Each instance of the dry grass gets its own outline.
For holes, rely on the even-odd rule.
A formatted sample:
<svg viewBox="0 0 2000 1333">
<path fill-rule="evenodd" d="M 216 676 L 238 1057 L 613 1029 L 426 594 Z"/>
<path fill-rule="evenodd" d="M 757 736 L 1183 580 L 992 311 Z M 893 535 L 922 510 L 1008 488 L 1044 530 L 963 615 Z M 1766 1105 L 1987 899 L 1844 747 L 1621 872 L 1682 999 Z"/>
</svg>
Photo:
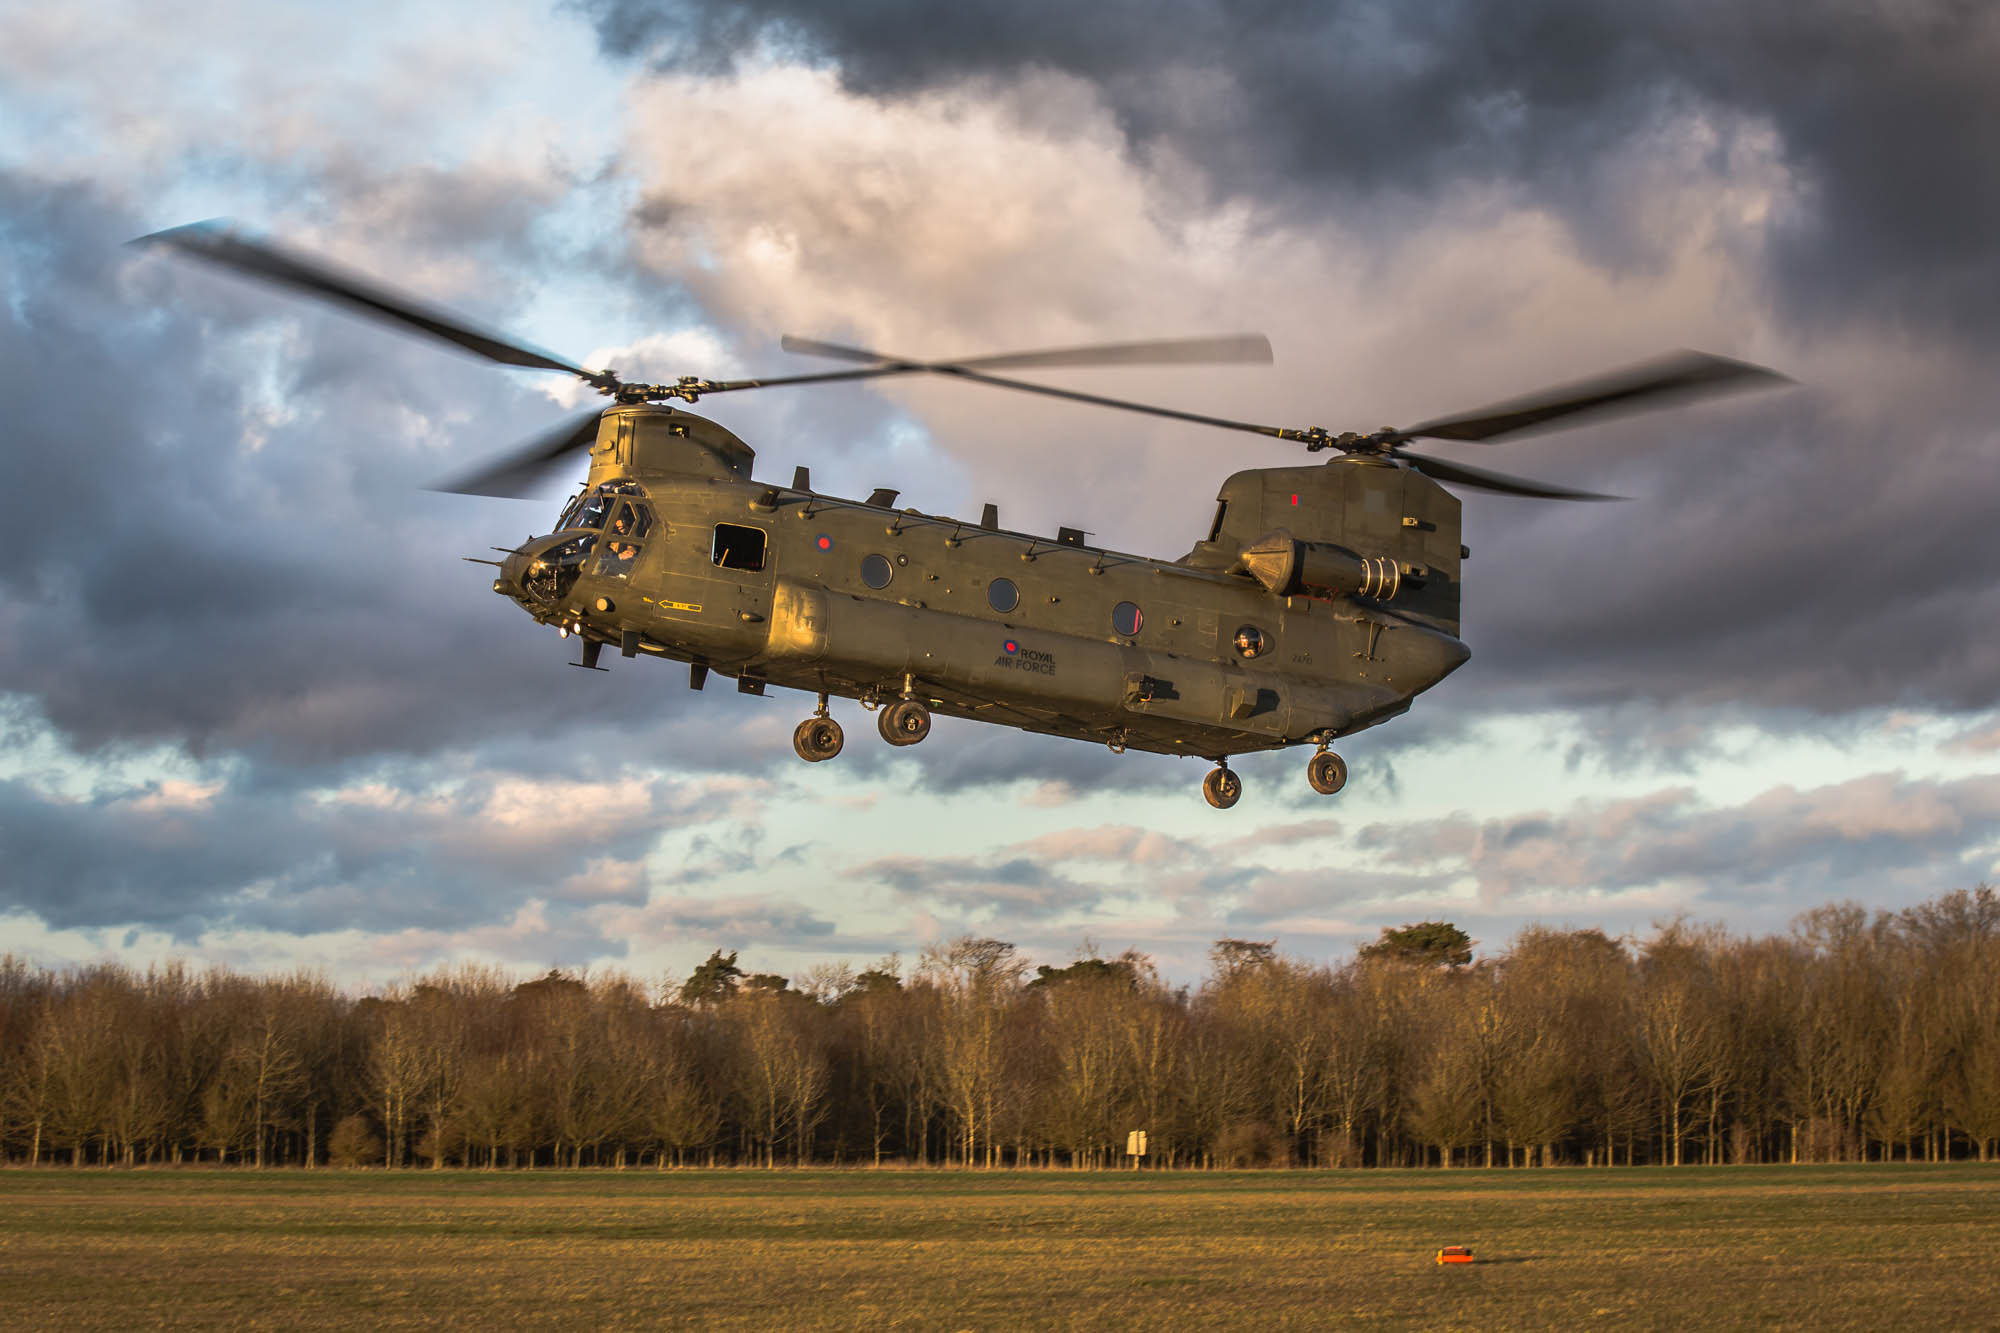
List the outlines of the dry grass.
<svg viewBox="0 0 2000 1333">
<path fill-rule="evenodd" d="M 686 1326 L 768 1328 L 1368 1327 L 1373 1328 L 1982 1328 L 2000 1324 L 2000 1166 L 1711 1169 L 1707 1170 L 1149 1175 L 778 1172 L 596 1173 L 0 1172 L 0 1327 L 82 1330 L 226 1325 L 245 1328 Z M 1441 1270 L 1431 1256 L 1445 1243 L 1472 1244 L 1480 1262 Z"/>
</svg>

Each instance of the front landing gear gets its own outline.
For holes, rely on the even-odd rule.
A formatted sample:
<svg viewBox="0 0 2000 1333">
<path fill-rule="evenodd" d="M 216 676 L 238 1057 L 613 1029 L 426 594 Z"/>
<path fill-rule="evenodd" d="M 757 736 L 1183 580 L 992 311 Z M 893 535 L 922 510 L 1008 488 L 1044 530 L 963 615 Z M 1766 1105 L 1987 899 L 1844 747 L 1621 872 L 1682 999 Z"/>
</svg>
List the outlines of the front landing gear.
<svg viewBox="0 0 2000 1333">
<path fill-rule="evenodd" d="M 1241 778 L 1228 768 L 1225 759 L 1204 778 L 1202 785 L 1203 795 L 1208 804 L 1217 809 L 1229 809 L 1239 801 L 1242 791 Z"/>
<path fill-rule="evenodd" d="M 1348 770 L 1343 758 L 1327 749 L 1322 749 L 1309 760 L 1307 767 L 1308 780 L 1313 789 L 1323 795 L 1334 795 L 1344 787 L 1348 776 Z"/>
<path fill-rule="evenodd" d="M 808 762 L 821 762 L 837 756 L 843 747 L 844 735 L 841 726 L 828 715 L 827 695 L 821 693 L 814 716 L 805 720 L 795 729 L 794 738 L 795 753 Z"/>
</svg>

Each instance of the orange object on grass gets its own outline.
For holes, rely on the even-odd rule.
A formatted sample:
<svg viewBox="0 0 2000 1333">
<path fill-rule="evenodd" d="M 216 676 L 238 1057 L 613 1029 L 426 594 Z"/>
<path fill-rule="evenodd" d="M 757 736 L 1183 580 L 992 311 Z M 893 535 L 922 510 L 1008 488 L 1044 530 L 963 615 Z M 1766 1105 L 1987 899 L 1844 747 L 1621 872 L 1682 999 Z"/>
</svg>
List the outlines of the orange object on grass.
<svg viewBox="0 0 2000 1333">
<path fill-rule="evenodd" d="M 1474 1261 L 1471 1248 L 1462 1246 L 1447 1246 L 1440 1249 L 1437 1253 L 1437 1263 L 1441 1264 L 1460 1263 L 1470 1263 Z"/>
</svg>

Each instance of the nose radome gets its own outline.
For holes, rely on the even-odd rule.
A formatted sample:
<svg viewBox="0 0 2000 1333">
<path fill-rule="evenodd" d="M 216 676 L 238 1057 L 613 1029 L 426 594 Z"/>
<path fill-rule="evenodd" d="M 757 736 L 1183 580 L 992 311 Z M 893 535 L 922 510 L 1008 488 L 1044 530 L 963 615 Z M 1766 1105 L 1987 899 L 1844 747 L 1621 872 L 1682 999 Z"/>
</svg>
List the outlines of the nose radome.
<svg viewBox="0 0 2000 1333">
<path fill-rule="evenodd" d="M 509 554 L 501 563 L 498 577 L 494 580 L 493 589 L 496 593 L 517 599 L 524 594 L 524 579 L 528 561 L 526 556 L 518 552 Z"/>
</svg>

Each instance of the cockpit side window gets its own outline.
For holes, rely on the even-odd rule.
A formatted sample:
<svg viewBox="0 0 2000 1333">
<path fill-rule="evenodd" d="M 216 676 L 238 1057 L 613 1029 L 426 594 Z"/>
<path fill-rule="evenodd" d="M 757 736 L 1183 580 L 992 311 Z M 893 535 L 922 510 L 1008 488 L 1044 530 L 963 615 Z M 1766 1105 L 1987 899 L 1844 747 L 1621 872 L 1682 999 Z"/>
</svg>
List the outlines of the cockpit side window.
<svg viewBox="0 0 2000 1333">
<path fill-rule="evenodd" d="M 594 529 L 602 529 L 613 502 L 609 497 L 602 495 L 591 495 L 581 507 L 573 522 L 572 526 Z"/>
<path fill-rule="evenodd" d="M 613 536 L 634 539 L 643 539 L 650 529 L 651 515 L 647 507 L 621 501 L 612 519 L 609 531 Z"/>
<path fill-rule="evenodd" d="M 607 540 L 597 559 L 593 572 L 598 575 L 619 578 L 627 578 L 638 564 L 642 547 L 633 542 L 620 540 L 614 535 Z"/>
<path fill-rule="evenodd" d="M 722 568 L 755 571 L 764 569 L 766 549 L 766 533 L 761 529 L 742 525 L 722 523 L 715 526 L 712 556 L 713 563 Z"/>
</svg>

